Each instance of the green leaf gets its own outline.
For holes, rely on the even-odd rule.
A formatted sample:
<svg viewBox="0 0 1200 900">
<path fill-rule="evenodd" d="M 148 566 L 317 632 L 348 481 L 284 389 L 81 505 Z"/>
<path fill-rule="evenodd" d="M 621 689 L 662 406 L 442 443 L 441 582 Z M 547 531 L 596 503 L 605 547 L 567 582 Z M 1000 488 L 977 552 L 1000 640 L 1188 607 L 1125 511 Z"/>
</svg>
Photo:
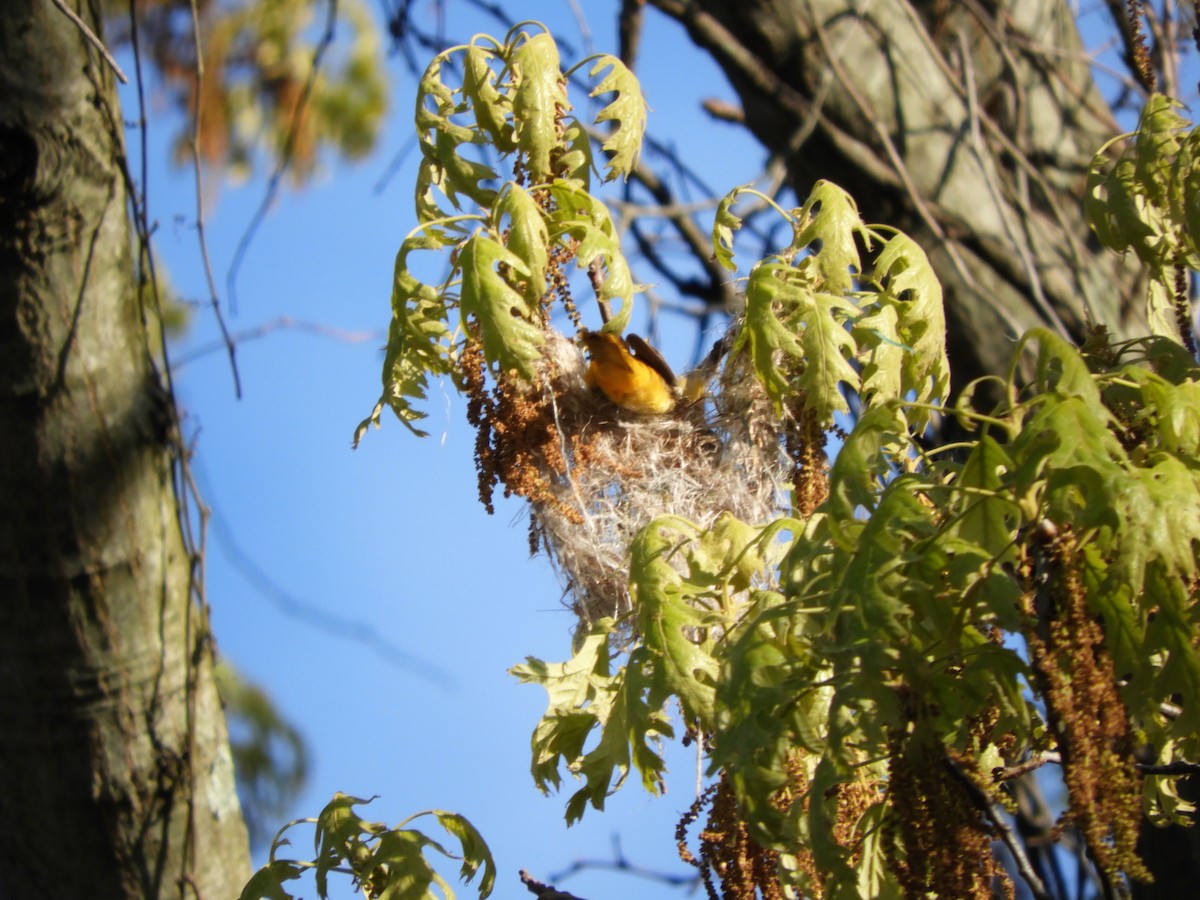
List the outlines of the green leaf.
<svg viewBox="0 0 1200 900">
<path fill-rule="evenodd" d="M 599 299 L 608 302 L 620 300 L 620 309 L 605 327 L 620 334 L 626 327 L 632 312 L 633 297 L 635 292 L 631 271 L 621 249 L 616 229 L 605 204 L 591 195 L 578 183 L 558 180 L 550 186 L 556 207 L 551 216 L 551 225 L 555 239 L 566 234 L 579 242 L 576 248 L 576 261 L 579 268 L 585 269 L 598 259 L 603 262 L 605 273 L 600 289 Z"/>
<path fill-rule="evenodd" d="M 881 303 L 875 311 L 858 319 L 853 325 L 853 335 L 859 349 L 859 355 L 863 362 L 860 391 L 865 402 L 869 405 L 876 399 L 887 399 L 903 397 L 904 393 L 902 374 L 905 357 L 912 352 L 910 347 L 901 342 L 899 331 L 899 314 L 896 303 Z"/>
<path fill-rule="evenodd" d="M 1194 269 L 1200 268 L 1200 130 L 1191 129 L 1182 140 L 1172 173 L 1173 187 L 1171 198 L 1175 205 L 1172 214 L 1176 221 L 1182 223 L 1188 250 L 1188 266 Z"/>
<path fill-rule="evenodd" d="M 328 874 L 347 859 L 352 865 L 357 862 L 355 850 L 360 849 L 367 853 L 363 837 L 369 838 L 387 831 L 386 825 L 379 823 L 370 823 L 358 816 L 353 807 L 370 803 L 371 799 L 357 798 L 338 791 L 318 816 L 314 838 L 314 846 L 317 852 L 315 870 L 317 892 L 322 898 L 328 895 Z"/>
<path fill-rule="evenodd" d="M 827 672 L 805 633 L 810 618 L 778 594 L 758 592 L 743 622 L 721 648 L 722 668 L 717 687 L 717 739 L 713 746 L 711 768 L 723 771 L 733 784 L 746 819 L 760 842 L 781 848 L 796 845 L 783 809 L 778 805 L 779 792 L 788 782 L 787 769 L 799 751 L 822 753 L 831 691 L 820 684 Z"/>
<path fill-rule="evenodd" d="M 432 171 L 434 177 L 433 184 L 442 191 L 456 208 L 462 208 L 457 195 L 466 195 L 480 207 L 487 209 L 495 202 L 496 190 L 483 186 L 483 182 L 497 180 L 497 173 L 491 167 L 462 157 L 458 152 L 459 144 L 453 135 L 440 131 L 435 138 L 436 154 Z"/>
<path fill-rule="evenodd" d="M 861 506 L 869 513 L 876 507 L 883 480 L 892 472 L 888 449 L 894 447 L 901 436 L 906 434 L 906 423 L 895 402 L 869 408 L 859 419 L 834 461 L 830 473 L 830 495 L 826 505 L 831 530 L 839 537 L 851 537 L 842 530 L 859 519 L 858 511 Z"/>
<path fill-rule="evenodd" d="M 1136 180 L 1136 171 L 1133 161 L 1119 158 L 1108 172 L 1110 161 L 1106 154 L 1107 144 L 1094 156 L 1089 172 L 1084 203 L 1084 211 L 1090 225 L 1103 245 L 1119 253 L 1131 248 L 1136 249 L 1140 258 L 1154 259 L 1156 255 L 1147 251 L 1157 230 L 1144 220 L 1144 207 Z"/>
<path fill-rule="evenodd" d="M 467 48 L 463 65 L 463 93 L 469 102 L 479 127 L 489 138 L 492 144 L 500 153 L 507 154 L 516 149 L 517 145 L 513 135 L 513 127 L 509 119 L 511 115 L 511 101 L 495 87 L 496 76 L 489 63 L 494 54 L 473 43 Z"/>
<path fill-rule="evenodd" d="M 1151 334 L 1169 338 L 1177 343 L 1183 343 L 1176 311 L 1176 300 L 1174 288 L 1174 263 L 1169 266 L 1151 265 L 1148 288 L 1146 313 Z"/>
<path fill-rule="evenodd" d="M 1122 371 L 1122 377 L 1136 382 L 1139 388 L 1139 411 L 1137 417 L 1139 430 L 1147 432 L 1145 439 L 1165 451 L 1187 457 L 1200 457 L 1200 381 L 1186 380 L 1175 383 L 1142 367 L 1129 366 Z"/>
<path fill-rule="evenodd" d="M 1147 592 L 1156 602 L 1157 609 L 1147 628 L 1146 641 L 1148 650 L 1152 648 L 1160 654 L 1161 666 L 1155 687 L 1157 696 L 1164 699 L 1175 697 L 1183 698 L 1181 713 L 1172 725 L 1172 730 L 1177 736 L 1200 734 L 1200 653 L 1194 643 L 1196 628 L 1194 602 L 1184 584 L 1177 576 L 1167 573 L 1161 565 L 1147 567 Z"/>
<path fill-rule="evenodd" d="M 1156 206 L 1163 207 L 1167 205 L 1169 189 L 1172 179 L 1172 168 L 1175 157 L 1180 149 L 1180 132 L 1190 124 L 1176 112 L 1183 104 L 1164 95 L 1155 93 L 1151 95 L 1143 107 L 1134 145 L 1136 180 L 1141 189 Z"/>
<path fill-rule="evenodd" d="M 858 860 L 856 864 L 857 884 L 857 896 L 874 900 L 901 900 L 904 894 L 892 874 L 889 862 L 890 857 L 888 844 L 892 837 L 892 832 L 883 825 L 888 808 L 888 804 L 880 802 L 872 805 L 863 814 L 855 828 L 856 836 L 861 838 Z"/>
<path fill-rule="evenodd" d="M 1131 570 L 1128 576 L 1135 589 L 1140 586 L 1133 573 L 1149 560 L 1161 560 L 1171 575 L 1187 579 L 1194 577 L 1197 566 L 1195 547 L 1200 546 L 1200 461 L 1192 459 L 1186 462 L 1174 456 L 1156 453 L 1147 460 L 1150 464 L 1133 470 L 1142 490 L 1128 489 L 1113 501 L 1123 506 L 1127 539 L 1122 542 L 1123 556 L 1132 552 L 1136 554 L 1128 564 Z"/>
<path fill-rule="evenodd" d="M 809 805 L 805 823 L 809 847 L 816 865 L 836 885 L 841 886 L 841 897 L 846 898 L 854 897 L 858 878 L 846 859 L 846 849 L 836 840 L 835 831 L 838 824 L 838 812 L 836 808 L 838 789 L 847 779 L 827 756 L 819 761 L 814 772 L 808 793 Z"/>
<path fill-rule="evenodd" d="M 448 239 L 432 229 L 423 229 L 408 237 L 402 244 L 395 261 L 392 297 L 392 314 L 382 374 L 383 386 L 382 402 L 386 402 L 403 424 L 419 436 L 425 436 L 414 424 L 426 415 L 413 404 L 427 399 L 428 375 L 443 376 L 456 374 L 452 336 L 446 321 L 448 311 L 442 294 L 436 289 L 417 280 L 409 271 L 408 260 L 411 253 L 418 250 L 436 250 L 444 247 Z M 358 438 L 364 429 L 360 424 Z"/>
<path fill-rule="evenodd" d="M 859 388 L 859 375 L 847 361 L 857 349 L 844 323 L 857 311 L 853 304 L 841 297 L 814 290 L 804 271 L 784 264 L 763 262 L 752 271 L 746 290 L 746 320 L 739 341 L 748 341 L 756 372 L 776 405 L 802 391 L 803 404 L 825 422 L 831 422 L 834 412 L 849 410 L 840 390 L 842 383 L 853 389 Z"/>
<path fill-rule="evenodd" d="M 285 860 L 273 860 L 258 870 L 247 883 L 240 894 L 239 900 L 293 900 L 293 896 L 283 887 L 283 882 L 300 878 L 303 870 L 298 864 Z"/>
<path fill-rule="evenodd" d="M 513 100 L 514 132 L 518 148 L 525 156 L 526 171 L 534 183 L 548 182 L 554 174 L 553 155 L 558 146 L 557 121 L 570 109 L 556 43 L 548 33 L 541 33 L 531 36 L 524 34 L 511 59 L 510 65 L 515 85 Z"/>
<path fill-rule="evenodd" d="M 705 627 L 707 617 L 694 601 L 706 588 L 686 580 L 668 560 L 681 538 L 688 540 L 698 536 L 697 528 L 677 517 L 659 517 L 637 533 L 630 547 L 630 591 L 637 614 L 638 630 L 647 648 L 656 654 L 655 668 L 671 693 L 677 697 L 688 720 L 698 722 L 702 729 L 709 729 L 713 720 L 713 704 L 718 665 L 711 653 L 711 637 Z"/>
<path fill-rule="evenodd" d="M 484 208 L 491 207 L 496 192 L 482 184 L 498 177 L 495 171 L 482 163 L 464 158 L 459 153 L 459 147 L 465 144 L 481 144 L 483 139 L 480 133 L 470 127 L 456 123 L 452 117 L 466 110 L 455 101 L 455 92 L 441 81 L 441 66 L 447 57 L 445 53 L 435 58 L 427 68 L 419 85 L 415 119 L 418 139 L 423 159 L 417 185 L 417 200 L 418 212 L 431 218 L 439 218 L 445 215 L 434 199 L 430 187 L 437 187 L 456 208 L 460 207 L 458 195 L 463 194 Z"/>
<path fill-rule="evenodd" d="M 637 647 L 616 675 L 610 674 L 609 637 L 615 626 L 610 618 L 597 622 L 580 643 L 575 656 L 566 663 L 549 664 L 533 658 L 509 671 L 522 682 L 541 684 L 548 693 L 548 707 L 532 736 L 533 761 L 531 769 L 536 785 L 544 792 L 560 787 L 560 768 L 565 767 L 585 783 L 567 802 L 566 817 L 570 825 L 581 818 L 588 804 L 602 810 L 607 796 L 622 785 L 632 766 L 641 774 L 643 787 L 652 794 L 660 792 L 665 765 L 657 748 L 662 738 L 671 738 L 674 733 L 664 709 L 669 695 L 655 679 L 649 652 Z M 590 751 L 585 752 L 586 743 L 595 729 L 600 728 L 600 738 Z"/>
<path fill-rule="evenodd" d="M 631 174 L 636 166 L 646 128 L 646 104 L 638 80 L 619 58 L 606 54 L 601 56 L 589 73 L 592 78 L 605 69 L 611 70 L 589 95 L 594 98 L 605 93 L 614 92 L 618 95 L 596 116 L 596 123 L 611 121 L 616 123 L 617 129 L 602 143 L 602 149 L 611 155 L 606 164 L 606 181 Z"/>
<path fill-rule="evenodd" d="M 428 862 L 422 851 L 429 845 L 447 855 L 444 849 L 417 830 L 398 829 L 387 831 L 379 837 L 369 858 L 354 868 L 364 886 L 369 885 L 368 895 L 376 900 L 434 900 L 439 896 L 430 889 L 436 883 L 446 900 L 454 900 L 455 894 Z"/>
<path fill-rule="evenodd" d="M 562 148 L 557 160 L 560 180 L 574 181 L 585 192 L 589 190 L 591 175 L 595 166 L 590 135 L 575 117 L 569 115 L 564 121 L 561 143 Z"/>
<path fill-rule="evenodd" d="M 831 182 L 820 180 L 814 186 L 801 211 L 804 224 L 796 242 L 806 246 L 818 241 L 822 244 L 815 256 L 823 282 L 822 289 L 832 294 L 846 293 L 853 288 L 855 278 L 862 269 L 856 239 L 856 234 L 869 241 L 869 234 L 859 214 L 853 198 L 845 191 Z"/>
<path fill-rule="evenodd" d="M 886 297 L 888 302 L 896 305 L 898 313 L 896 332 L 897 341 L 908 349 L 902 358 L 900 396 L 912 391 L 918 403 L 946 397 L 949 389 L 950 370 L 945 347 L 946 327 L 941 286 L 924 251 L 910 238 L 898 231 L 884 244 L 876 258 L 874 278 L 886 281 Z M 916 427 L 921 429 L 927 420 L 928 413 L 919 413 L 914 418 Z"/>
<path fill-rule="evenodd" d="M 733 248 L 734 235 L 741 227 L 743 220 L 731 211 L 743 192 L 751 190 L 748 184 L 731 191 L 722 198 L 718 205 L 714 219 L 712 238 L 715 259 L 725 269 L 732 272 L 736 270 Z"/>
<path fill-rule="evenodd" d="M 459 840 L 462 856 L 460 878 L 465 883 L 471 882 L 482 866 L 483 872 L 479 886 L 479 897 L 484 898 L 489 896 L 494 888 L 496 873 L 496 866 L 489 848 L 478 830 L 464 817 L 457 813 L 434 809 L 432 813 L 444 829 Z"/>
<path fill-rule="evenodd" d="M 507 233 L 506 248 L 520 258 L 529 277 L 520 283 L 520 292 L 528 303 L 537 304 L 546 290 L 546 273 L 549 262 L 550 237 L 543 212 L 533 197 L 523 188 L 514 182 L 509 182 L 502 191 L 493 213 L 493 225 L 498 232 Z M 508 222 L 506 228 L 503 221 L 507 218 Z"/>
<path fill-rule="evenodd" d="M 542 329 L 535 319 L 535 314 L 525 299 L 497 269 L 499 265 L 508 266 L 515 274 L 512 278 L 531 279 L 531 274 L 520 257 L 482 232 L 478 232 L 462 246 L 457 262 L 462 271 L 461 310 L 464 326 L 472 316 L 479 326 L 485 358 L 503 371 L 518 371 L 527 381 L 534 378 L 544 336 Z"/>
<path fill-rule="evenodd" d="M 954 481 L 954 490 L 961 493 L 962 512 L 952 521 L 948 533 L 968 543 L 979 547 L 989 556 L 997 559 L 1011 548 L 1015 535 L 1015 505 L 1005 492 L 1004 476 L 1012 468 L 1012 459 L 990 435 L 985 434 L 980 437 Z"/>
</svg>

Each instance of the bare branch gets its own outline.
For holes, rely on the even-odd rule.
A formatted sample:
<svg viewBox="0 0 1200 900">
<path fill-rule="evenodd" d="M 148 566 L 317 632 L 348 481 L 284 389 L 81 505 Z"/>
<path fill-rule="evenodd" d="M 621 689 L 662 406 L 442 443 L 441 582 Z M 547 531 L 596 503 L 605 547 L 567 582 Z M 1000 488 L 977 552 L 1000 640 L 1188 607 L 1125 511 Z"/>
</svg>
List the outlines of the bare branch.
<svg viewBox="0 0 1200 900">
<path fill-rule="evenodd" d="M 86 39 L 99 53 L 121 83 L 128 84 L 128 79 L 114 58 L 100 39 L 75 11 L 69 8 L 63 0 L 51 0 L 55 7 L 68 18 L 79 29 Z"/>
<path fill-rule="evenodd" d="M 522 869 L 519 873 L 520 879 L 530 893 L 543 900 L 583 900 L 572 894 L 559 891 L 551 885 L 547 885 L 537 881 L 528 871 Z"/>
<path fill-rule="evenodd" d="M 298 319 L 289 315 L 283 315 L 257 326 L 226 335 L 225 339 L 204 344 L 178 356 L 172 363 L 172 371 L 177 372 L 190 363 L 211 353 L 225 348 L 228 340 L 234 345 L 239 346 L 247 342 L 263 338 L 276 331 L 291 329 L 330 338 L 347 343 L 359 343 L 371 340 L 383 340 L 386 336 L 385 332 L 376 330 L 351 332 L 319 323 Z"/>
<path fill-rule="evenodd" d="M 1049 752 L 1032 755 L 1028 760 L 1010 767 L 999 769 L 993 772 L 993 779 L 997 782 L 1006 781 L 1020 777 L 1038 769 L 1047 764 L 1061 764 L 1061 756 L 1057 753 Z"/>
<path fill-rule="evenodd" d="M 1140 764 L 1136 767 L 1143 775 L 1152 776 L 1189 776 L 1200 775 L 1200 763 L 1178 761 L 1159 765 L 1153 764 Z"/>
<path fill-rule="evenodd" d="M 1012 855 L 1019 874 L 1024 880 L 1035 900 L 1052 900 L 1042 880 L 1034 870 L 1021 843 L 1014 835 L 1002 811 L 994 801 L 966 774 L 955 760 L 948 756 L 943 760 L 976 806 L 984 815 L 992 826 L 996 835 Z"/>
<path fill-rule="evenodd" d="M 631 71 L 635 69 L 638 54 L 640 49 L 644 23 L 645 0 L 622 0 L 618 21 L 619 57 Z"/>
<path fill-rule="evenodd" d="M 196 222 L 200 253 L 209 294 L 209 303 L 222 336 L 223 344 L 227 351 L 235 389 L 235 396 L 239 399 L 243 396 L 236 356 L 236 347 L 230 335 L 222 313 L 205 233 L 205 209 L 200 145 L 204 69 L 197 0 L 191 0 L 192 29 L 196 58 L 194 71 L 195 83 L 191 149 L 195 190 Z"/>
<path fill-rule="evenodd" d="M 304 119 L 324 56 L 334 40 L 338 6 L 338 0 L 327 0 L 327 13 L 324 30 L 315 48 L 307 79 L 299 99 L 293 111 L 292 121 L 283 150 L 268 183 L 262 199 L 251 220 L 239 241 L 226 277 L 230 308 L 236 315 L 237 309 L 237 277 L 246 254 L 269 209 L 273 205 L 284 176 L 290 168 L 301 125 Z"/>
</svg>

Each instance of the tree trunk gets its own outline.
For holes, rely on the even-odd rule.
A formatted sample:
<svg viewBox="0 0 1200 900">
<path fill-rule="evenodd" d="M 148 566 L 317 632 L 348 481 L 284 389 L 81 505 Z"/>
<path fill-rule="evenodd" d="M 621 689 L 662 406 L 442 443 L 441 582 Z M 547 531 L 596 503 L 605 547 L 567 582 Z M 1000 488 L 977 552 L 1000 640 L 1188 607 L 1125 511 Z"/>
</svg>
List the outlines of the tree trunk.
<svg viewBox="0 0 1200 900">
<path fill-rule="evenodd" d="M 211 639 L 204 611 L 193 600 L 193 559 L 183 538 L 175 463 L 179 445 L 172 399 L 161 383 L 155 356 L 161 335 L 151 290 L 138 288 L 129 219 L 122 120 L 110 71 L 80 29 L 49 0 L 5 0 L 0 7 L 0 455 L 0 897 L 234 897 L 249 875 L 248 848 L 236 795 L 224 719 L 214 686 Z M 94 31 L 99 32 L 99 0 L 68 0 Z"/>
<path fill-rule="evenodd" d="M 1079 209 L 1091 156 L 1119 130 L 1093 81 L 1069 4 L 1060 0 L 954 3 L 931 0 L 741 0 L 650 0 L 651 4 L 684 24 L 695 42 L 715 57 L 741 98 L 748 127 L 770 152 L 786 161 L 792 186 L 804 198 L 816 179 L 832 180 L 853 193 L 867 221 L 898 227 L 911 235 L 929 254 L 945 288 L 950 357 L 957 389 L 978 376 L 1005 372 L 1017 335 L 1038 324 L 1079 339 L 1089 316 L 1121 337 L 1143 330 L 1145 286 L 1136 265 L 1097 248 Z"/>
</svg>

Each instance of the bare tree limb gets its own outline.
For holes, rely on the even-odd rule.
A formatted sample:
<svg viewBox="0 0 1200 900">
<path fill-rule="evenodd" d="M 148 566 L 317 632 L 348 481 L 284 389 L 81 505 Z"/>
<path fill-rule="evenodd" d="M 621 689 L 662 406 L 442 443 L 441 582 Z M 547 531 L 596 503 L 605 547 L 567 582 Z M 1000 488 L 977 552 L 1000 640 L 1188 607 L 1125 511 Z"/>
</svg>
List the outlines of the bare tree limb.
<svg viewBox="0 0 1200 900">
<path fill-rule="evenodd" d="M 54 6 L 63 14 L 79 29 L 86 39 L 101 56 L 122 84 L 129 84 L 128 79 L 115 59 L 101 40 L 79 16 L 76 12 L 68 7 L 63 0 L 51 0 Z"/>
<path fill-rule="evenodd" d="M 236 346 L 230 335 L 222 313 L 206 237 L 203 177 L 201 159 L 201 150 L 203 81 L 205 74 L 201 41 L 199 11 L 197 0 L 191 0 L 192 31 L 196 58 L 194 70 L 195 84 L 191 148 L 195 193 L 196 225 L 202 265 L 209 293 L 209 304 L 221 333 L 223 345 L 227 352 L 234 383 L 236 397 L 240 399 L 243 394 L 236 357 Z"/>
<path fill-rule="evenodd" d="M 268 211 L 275 201 L 283 178 L 290 168 L 301 126 L 325 55 L 334 40 L 338 9 L 338 0 L 327 0 L 327 12 L 324 28 L 315 48 L 307 79 L 293 113 L 292 122 L 280 157 L 269 179 L 262 199 L 239 241 L 226 277 L 228 296 L 231 310 L 237 314 L 237 279 L 242 264 L 252 242 Z"/>
<path fill-rule="evenodd" d="M 519 874 L 521 880 L 529 892 L 542 900 L 583 900 L 575 895 L 559 891 L 551 885 L 547 885 L 537 881 L 527 870 L 521 870 Z"/>
</svg>

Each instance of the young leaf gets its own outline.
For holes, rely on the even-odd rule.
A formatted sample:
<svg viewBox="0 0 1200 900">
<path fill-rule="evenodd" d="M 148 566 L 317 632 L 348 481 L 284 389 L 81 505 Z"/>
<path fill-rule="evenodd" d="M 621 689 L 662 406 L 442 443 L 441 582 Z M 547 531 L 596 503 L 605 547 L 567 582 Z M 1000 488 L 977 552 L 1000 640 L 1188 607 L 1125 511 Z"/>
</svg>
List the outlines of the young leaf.
<svg viewBox="0 0 1200 900">
<path fill-rule="evenodd" d="M 458 194 L 464 194 L 485 208 L 491 206 L 495 192 L 482 184 L 497 178 L 496 172 L 484 164 L 463 158 L 458 151 L 460 145 L 482 143 L 481 135 L 470 127 L 456 123 L 452 117 L 465 111 L 455 100 L 455 92 L 441 81 L 441 66 L 447 54 L 440 54 L 428 66 L 419 85 L 415 122 L 423 164 L 418 178 L 417 195 L 418 213 L 435 218 L 445 215 L 431 195 L 430 188 L 435 185 L 455 207 L 459 207 Z"/>
<path fill-rule="evenodd" d="M 586 130 L 579 121 L 572 116 L 565 118 L 561 142 L 562 150 L 557 161 L 560 170 L 559 179 L 573 181 L 585 192 L 590 189 L 591 175 L 594 168 L 594 160 L 591 139 Z"/>
<path fill-rule="evenodd" d="M 528 381 L 536 376 L 535 362 L 540 358 L 544 334 L 526 300 L 496 268 L 500 265 L 507 266 L 523 279 L 530 279 L 531 275 L 524 261 L 514 253 L 480 231 L 464 244 L 459 254 L 458 264 L 462 271 L 461 310 L 464 326 L 472 317 L 480 329 L 485 359 L 505 371 L 517 370 Z"/>
<path fill-rule="evenodd" d="M 414 424 L 426 415 L 413 404 L 426 399 L 429 375 L 455 375 L 450 331 L 446 323 L 447 310 L 443 296 L 434 288 L 419 281 L 409 272 L 408 257 L 415 250 L 439 250 L 447 240 L 432 229 L 423 229 L 406 238 L 396 256 L 392 297 L 392 314 L 383 369 L 383 399 L 401 421 L 419 436 L 425 435 Z"/>
<path fill-rule="evenodd" d="M 615 627 L 611 619 L 598 621 L 580 644 L 575 656 L 566 663 L 549 664 L 531 657 L 509 671 L 523 683 L 540 683 L 548 693 L 548 706 L 532 737 L 534 781 L 543 792 L 559 788 L 562 765 L 585 782 L 569 799 L 566 812 L 568 824 L 580 820 L 588 804 L 602 810 L 607 796 L 622 785 L 631 767 L 638 769 L 644 788 L 653 793 L 660 792 L 665 765 L 657 749 L 660 740 L 674 735 L 664 708 L 669 695 L 654 682 L 646 648 L 636 648 L 616 676 L 610 674 L 609 636 Z M 600 739 L 590 751 L 583 750 L 594 728 L 600 727 Z"/>
<path fill-rule="evenodd" d="M 646 125 L 646 105 L 638 80 L 619 58 L 607 54 L 601 56 L 589 73 L 592 78 L 605 69 L 612 69 L 588 96 L 594 97 L 613 91 L 618 95 L 596 116 L 596 123 L 614 121 L 617 127 L 603 143 L 602 149 L 611 155 L 606 164 L 606 181 L 629 176 L 637 165 Z"/>
<path fill-rule="evenodd" d="M 432 813 L 444 829 L 458 839 L 461 849 L 462 861 L 460 877 L 464 883 L 469 883 L 482 866 L 483 872 L 479 885 L 479 896 L 484 899 L 490 895 L 494 887 L 496 872 L 495 862 L 485 841 L 478 831 L 466 818 L 459 814 L 442 810 L 433 810 Z"/>
<path fill-rule="evenodd" d="M 859 214 L 853 198 L 845 191 L 831 182 L 820 180 L 814 186 L 801 211 L 801 220 L 804 224 L 795 243 L 804 247 L 818 241 L 822 245 L 816 255 L 818 268 L 823 280 L 823 290 L 833 294 L 849 292 L 862 266 L 855 238 L 857 234 L 869 242 L 869 233 Z"/>
<path fill-rule="evenodd" d="M 888 399 L 904 397 L 902 372 L 906 356 L 911 353 L 911 348 L 902 342 L 899 333 L 899 304 L 892 302 L 881 302 L 874 311 L 860 317 L 854 323 L 852 332 L 862 360 L 860 393 L 868 406 L 876 399 Z"/>
<path fill-rule="evenodd" d="M 844 323 L 857 311 L 853 304 L 841 297 L 813 290 L 811 283 L 800 269 L 780 263 L 762 263 L 752 271 L 746 290 L 746 319 L 741 340 L 748 340 L 756 371 L 768 394 L 778 404 L 800 391 L 806 408 L 815 412 L 822 421 L 831 422 L 834 413 L 849 409 L 839 389 L 843 383 L 854 389 L 859 387 L 859 375 L 847 361 L 857 349 Z"/>
<path fill-rule="evenodd" d="M 502 154 L 510 153 L 518 147 L 513 135 L 513 127 L 509 119 L 511 115 L 511 100 L 505 95 L 500 93 L 495 84 L 496 76 L 490 65 L 493 54 L 475 43 L 467 48 L 463 65 L 463 93 L 469 102 L 479 127 L 490 139 L 493 146 Z"/>
<path fill-rule="evenodd" d="M 493 225 L 497 231 L 507 231 L 506 247 L 522 260 L 529 277 L 520 283 L 520 292 L 528 303 L 536 305 L 546 290 L 546 271 L 548 266 L 550 239 L 543 212 L 534 199 L 526 190 L 514 182 L 509 182 L 505 187 L 493 211 Z"/>
<path fill-rule="evenodd" d="M 288 860 L 273 860 L 257 871 L 246 884 L 238 900 L 293 900 L 293 896 L 283 887 L 283 881 L 300 879 L 303 869 L 298 865 Z"/>
<path fill-rule="evenodd" d="M 784 264 L 763 262 L 752 271 L 746 289 L 746 321 L 737 343 L 747 342 L 756 373 L 772 399 L 779 405 L 792 390 L 792 382 L 780 362 L 787 361 L 789 370 L 796 368 L 803 358 L 804 350 L 793 331 L 782 322 L 800 301 L 807 288 L 787 278 L 792 268 Z"/>
<path fill-rule="evenodd" d="M 714 249 L 714 257 L 721 266 L 728 271 L 735 271 L 733 240 L 735 234 L 741 227 L 743 219 L 734 214 L 732 209 L 742 193 L 751 188 L 747 185 L 735 189 L 723 197 L 719 203 L 716 211 L 712 233 L 712 241 Z"/>
<path fill-rule="evenodd" d="M 908 349 L 903 358 L 900 391 L 894 396 L 903 396 L 912 390 L 918 403 L 943 398 L 948 394 L 950 374 L 945 345 L 946 326 L 941 286 L 924 252 L 913 240 L 902 233 L 896 232 L 883 246 L 876 258 L 874 277 L 881 282 L 886 281 L 886 298 L 898 308 L 897 340 Z M 915 418 L 916 428 L 921 429 L 929 417 L 927 413 L 919 413 Z"/>
<path fill-rule="evenodd" d="M 1004 477 L 1013 464 L 1001 446 L 990 435 L 984 434 L 979 438 L 953 483 L 953 489 L 958 496 L 961 512 L 951 523 L 948 533 L 980 548 L 989 556 L 997 558 L 1011 547 L 1015 536 L 1014 505 L 1004 493 Z"/>
<path fill-rule="evenodd" d="M 695 526 L 674 517 L 660 517 L 647 524 L 633 540 L 630 549 L 630 591 L 638 617 L 638 630 L 648 648 L 656 654 L 656 672 L 660 672 L 669 691 L 678 698 L 688 720 L 698 722 L 702 729 L 712 728 L 713 704 L 718 665 L 712 654 L 711 638 L 705 634 L 706 614 L 696 603 L 696 597 L 705 589 L 684 579 L 667 559 L 677 548 L 680 533 L 687 539 L 698 536 Z"/>
<path fill-rule="evenodd" d="M 605 276 L 600 288 L 599 299 L 607 302 L 621 300 L 621 308 L 606 327 L 619 333 L 626 327 L 632 312 L 632 303 L 635 290 L 631 272 L 621 249 L 616 230 L 606 206 L 576 183 L 557 180 L 550 187 L 556 207 L 550 218 L 554 236 L 568 235 L 579 242 L 576 248 L 577 266 L 587 269 L 596 259 L 602 259 L 605 269 Z"/>
<path fill-rule="evenodd" d="M 511 59 L 511 69 L 515 84 L 513 103 L 514 131 L 518 148 L 525 156 L 526 169 L 533 183 L 548 182 L 553 176 L 552 156 L 558 145 L 557 120 L 570 109 L 556 43 L 548 33 L 530 36 L 524 34 Z"/>
</svg>

